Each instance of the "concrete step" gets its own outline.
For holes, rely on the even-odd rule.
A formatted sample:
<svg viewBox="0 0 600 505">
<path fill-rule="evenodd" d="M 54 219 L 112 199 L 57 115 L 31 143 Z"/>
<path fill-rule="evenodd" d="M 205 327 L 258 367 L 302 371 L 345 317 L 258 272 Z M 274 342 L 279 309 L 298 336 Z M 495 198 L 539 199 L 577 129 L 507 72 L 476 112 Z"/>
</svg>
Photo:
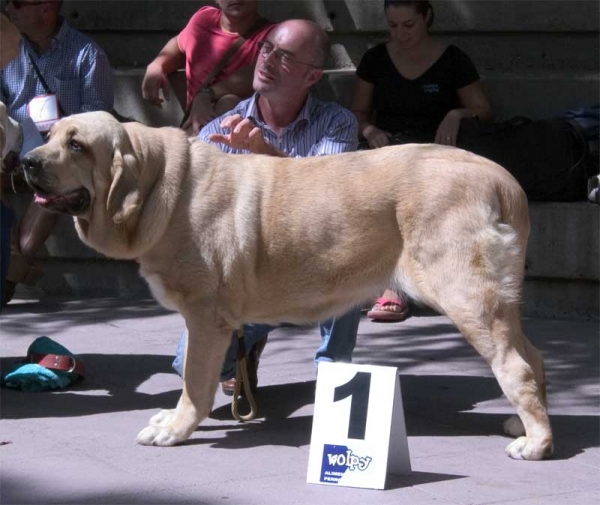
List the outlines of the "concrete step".
<svg viewBox="0 0 600 505">
<path fill-rule="evenodd" d="M 600 102 L 600 75 L 596 72 L 583 72 L 567 75 L 555 72 L 540 72 L 525 74 L 489 72 L 482 74 L 482 79 L 491 102 L 497 120 L 507 119 L 516 115 L 526 116 L 536 119 L 552 117 L 566 110 Z M 115 108 L 121 114 L 152 126 L 178 126 L 183 116 L 182 104 L 185 100 L 185 77 L 183 72 L 178 72 L 172 75 L 170 80 L 173 91 L 170 101 L 164 102 L 161 110 L 142 99 L 141 86 L 145 70 L 136 68 L 114 70 L 115 84 Z M 324 76 L 314 89 L 315 96 L 324 100 L 334 101 L 350 108 L 355 73 L 354 69 L 324 71 Z"/>
</svg>

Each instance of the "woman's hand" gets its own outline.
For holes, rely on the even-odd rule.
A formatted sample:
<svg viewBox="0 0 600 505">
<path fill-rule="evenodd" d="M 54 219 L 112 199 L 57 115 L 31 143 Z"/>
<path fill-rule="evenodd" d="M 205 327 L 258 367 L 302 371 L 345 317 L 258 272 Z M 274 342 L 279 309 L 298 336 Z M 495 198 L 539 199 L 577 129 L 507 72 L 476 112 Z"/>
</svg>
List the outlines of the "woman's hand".
<svg viewBox="0 0 600 505">
<path fill-rule="evenodd" d="M 373 125 L 369 124 L 363 129 L 362 133 L 371 148 L 378 148 L 383 147 L 389 145 L 391 136 L 389 133 L 379 129 Z"/>
<path fill-rule="evenodd" d="M 463 117 L 462 111 L 455 109 L 448 112 L 438 127 L 434 141 L 436 144 L 456 146 L 460 123 Z"/>
</svg>

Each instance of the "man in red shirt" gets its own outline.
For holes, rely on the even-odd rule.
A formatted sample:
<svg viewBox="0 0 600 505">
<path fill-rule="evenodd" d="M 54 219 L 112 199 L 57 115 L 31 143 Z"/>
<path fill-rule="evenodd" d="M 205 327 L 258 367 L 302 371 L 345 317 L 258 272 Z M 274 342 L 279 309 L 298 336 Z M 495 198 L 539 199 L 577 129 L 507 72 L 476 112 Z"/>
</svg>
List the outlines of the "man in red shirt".
<svg viewBox="0 0 600 505">
<path fill-rule="evenodd" d="M 233 108 L 240 100 L 253 94 L 252 82 L 254 65 L 258 54 L 258 43 L 265 38 L 274 25 L 261 18 L 258 12 L 258 0 L 215 0 L 219 8 L 207 6 L 200 9 L 195 13 L 180 34 L 169 41 L 154 60 L 148 65 L 142 86 L 143 98 L 160 107 L 163 100 L 158 96 L 161 88 L 165 99 L 169 99 L 168 74 L 185 67 L 187 88 L 187 107 L 191 112 L 182 126 L 190 135 L 196 135 L 200 129 L 214 118 Z M 240 35 L 247 38 L 229 59 L 224 67 L 215 77 L 212 83 L 205 82 L 230 47 L 234 45 Z"/>
</svg>

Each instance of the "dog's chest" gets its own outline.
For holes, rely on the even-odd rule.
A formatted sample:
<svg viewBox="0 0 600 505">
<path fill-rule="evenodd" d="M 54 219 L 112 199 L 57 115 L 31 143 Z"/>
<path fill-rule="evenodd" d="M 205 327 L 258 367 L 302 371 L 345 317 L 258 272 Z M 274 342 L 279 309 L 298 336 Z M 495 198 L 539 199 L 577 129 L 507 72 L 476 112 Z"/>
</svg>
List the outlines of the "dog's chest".
<svg viewBox="0 0 600 505">
<path fill-rule="evenodd" d="M 169 289 L 163 280 L 162 276 L 157 274 L 145 273 L 141 272 L 147 282 L 154 298 L 164 307 L 169 310 L 178 311 L 178 301 L 179 296 L 173 290 Z"/>
</svg>

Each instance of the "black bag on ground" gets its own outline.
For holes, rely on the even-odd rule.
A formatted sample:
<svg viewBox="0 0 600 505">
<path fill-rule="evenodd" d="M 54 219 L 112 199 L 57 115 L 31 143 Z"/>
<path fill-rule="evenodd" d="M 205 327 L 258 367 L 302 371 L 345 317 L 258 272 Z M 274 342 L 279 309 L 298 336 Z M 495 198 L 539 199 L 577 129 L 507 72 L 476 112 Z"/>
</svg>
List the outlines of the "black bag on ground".
<svg viewBox="0 0 600 505">
<path fill-rule="evenodd" d="M 476 118 L 462 120 L 457 141 L 457 146 L 485 157 L 499 164 L 512 174 L 521 185 L 530 201 L 573 201 L 586 199 L 587 182 L 591 158 L 586 137 L 577 125 L 567 120 L 556 118 L 533 121 L 525 117 L 516 117 L 501 123 L 485 123 Z"/>
</svg>

